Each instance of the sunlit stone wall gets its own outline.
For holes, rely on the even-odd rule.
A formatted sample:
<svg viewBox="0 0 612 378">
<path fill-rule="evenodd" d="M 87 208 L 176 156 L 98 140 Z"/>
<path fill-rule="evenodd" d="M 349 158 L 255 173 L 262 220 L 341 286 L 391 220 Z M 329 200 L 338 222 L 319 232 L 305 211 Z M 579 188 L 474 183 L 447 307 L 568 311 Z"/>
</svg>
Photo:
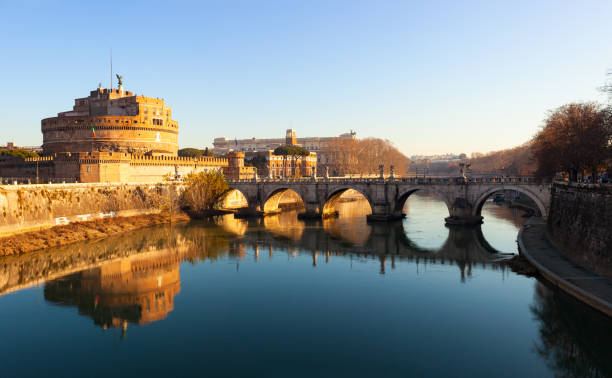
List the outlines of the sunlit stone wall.
<svg viewBox="0 0 612 378">
<path fill-rule="evenodd" d="M 160 208 L 164 208 L 168 201 L 174 200 L 179 197 L 167 195 L 170 190 L 179 190 L 179 185 L 175 184 L 54 184 L 52 185 L 10 185 L 0 186 L 0 235 L 5 235 L 74 222 L 125 215 L 133 215 L 158 212 Z"/>
</svg>

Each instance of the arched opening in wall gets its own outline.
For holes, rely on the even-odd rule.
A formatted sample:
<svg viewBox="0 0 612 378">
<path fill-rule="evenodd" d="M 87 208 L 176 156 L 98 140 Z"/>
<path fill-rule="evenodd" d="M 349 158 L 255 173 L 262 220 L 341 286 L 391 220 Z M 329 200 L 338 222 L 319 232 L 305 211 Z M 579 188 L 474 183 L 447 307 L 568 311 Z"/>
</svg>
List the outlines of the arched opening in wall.
<svg viewBox="0 0 612 378">
<path fill-rule="evenodd" d="M 345 218 L 365 218 L 367 215 L 372 213 L 371 203 L 365 195 L 359 191 L 352 188 L 344 188 L 336 191 L 329 196 L 324 205 L 322 211 L 322 215 L 323 219 L 332 217 Z"/>
<path fill-rule="evenodd" d="M 305 208 L 304 203 L 300 195 L 293 190 L 284 188 L 273 191 L 268 197 L 264 203 L 263 210 L 264 214 L 270 214 L 284 212 L 295 212 L 297 214 L 304 211 Z"/>
<path fill-rule="evenodd" d="M 322 211 L 323 227 L 327 234 L 344 242 L 354 245 L 362 245 L 366 243 L 371 233 L 371 227 L 367 222 L 367 216 L 373 212 L 369 201 L 364 194 L 354 189 L 346 188 L 337 191 L 330 196 L 324 205 Z"/>
<path fill-rule="evenodd" d="M 235 209 L 245 208 L 248 207 L 248 203 L 247 199 L 242 192 L 236 189 L 231 189 L 223 195 L 218 202 L 218 206 L 222 209 L 234 210 Z"/>
<path fill-rule="evenodd" d="M 426 189 L 416 189 L 403 194 L 397 202 L 394 213 L 398 214 L 401 213 L 405 215 L 403 222 L 404 231 L 408 240 L 415 245 L 420 248 L 432 250 L 439 250 L 445 243 L 449 235 L 449 231 L 445 224 L 444 219 L 449 216 L 449 210 L 446 202 L 438 194 Z"/>
<path fill-rule="evenodd" d="M 476 204 L 475 215 L 483 216 L 482 233 L 484 238 L 492 247 L 501 252 L 518 254 L 518 247 L 516 241 L 517 235 L 520 229 L 526 222 L 530 216 L 541 216 L 543 209 L 538 204 L 538 200 L 534 199 L 530 194 L 512 189 L 504 190 L 493 190 L 483 194 Z"/>
</svg>

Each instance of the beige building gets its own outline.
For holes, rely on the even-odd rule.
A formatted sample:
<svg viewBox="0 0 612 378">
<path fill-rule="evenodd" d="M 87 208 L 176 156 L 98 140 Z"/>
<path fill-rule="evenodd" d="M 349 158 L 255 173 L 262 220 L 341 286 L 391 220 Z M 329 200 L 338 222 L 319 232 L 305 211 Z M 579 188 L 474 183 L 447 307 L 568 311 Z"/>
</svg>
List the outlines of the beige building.
<svg viewBox="0 0 612 378">
<path fill-rule="evenodd" d="M 247 139 L 226 139 L 225 137 L 215 138 L 213 143 L 215 156 L 224 156 L 230 151 L 235 151 L 244 152 L 247 158 L 258 152 L 262 152 L 266 153 L 282 145 L 297 145 L 303 147 L 316 154 L 317 158 L 317 167 L 320 172 L 324 172 L 327 167 L 331 165 L 334 153 L 333 146 L 334 142 L 340 140 L 354 140 L 356 137 L 356 133 L 352 131 L 335 137 L 313 137 L 297 138 L 295 130 L 288 129 L 284 138 L 277 138 L 261 139 L 257 138 Z"/>
</svg>

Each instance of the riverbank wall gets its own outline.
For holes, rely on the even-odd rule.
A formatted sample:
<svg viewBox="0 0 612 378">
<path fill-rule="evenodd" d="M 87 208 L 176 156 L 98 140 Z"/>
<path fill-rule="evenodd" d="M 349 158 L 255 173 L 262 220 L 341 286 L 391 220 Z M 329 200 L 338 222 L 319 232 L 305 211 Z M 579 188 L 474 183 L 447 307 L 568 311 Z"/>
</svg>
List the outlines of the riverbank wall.
<svg viewBox="0 0 612 378">
<path fill-rule="evenodd" d="M 24 232 L 35 231 L 60 225 L 121 216 L 128 216 L 158 213 L 163 210 L 177 208 L 179 184 L 122 184 L 104 183 L 86 184 L 73 184 L 13 185 L 0 185 L 0 236 L 8 236 Z"/>
<path fill-rule="evenodd" d="M 566 183 L 554 183 L 551 189 L 551 204 L 547 227 L 549 238 L 553 244 L 572 261 L 600 275 L 612 278 L 612 185 L 597 185 Z"/>
</svg>

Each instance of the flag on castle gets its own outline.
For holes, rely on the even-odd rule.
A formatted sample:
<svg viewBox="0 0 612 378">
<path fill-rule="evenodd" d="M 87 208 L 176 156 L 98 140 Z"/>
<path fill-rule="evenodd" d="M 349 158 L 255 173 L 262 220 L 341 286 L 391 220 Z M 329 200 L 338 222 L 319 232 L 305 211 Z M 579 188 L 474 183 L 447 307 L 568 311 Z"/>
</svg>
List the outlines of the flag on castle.
<svg viewBox="0 0 612 378">
<path fill-rule="evenodd" d="M 96 135 L 95 130 L 93 124 L 92 126 L 92 130 L 93 138 L 96 138 Z"/>
</svg>

